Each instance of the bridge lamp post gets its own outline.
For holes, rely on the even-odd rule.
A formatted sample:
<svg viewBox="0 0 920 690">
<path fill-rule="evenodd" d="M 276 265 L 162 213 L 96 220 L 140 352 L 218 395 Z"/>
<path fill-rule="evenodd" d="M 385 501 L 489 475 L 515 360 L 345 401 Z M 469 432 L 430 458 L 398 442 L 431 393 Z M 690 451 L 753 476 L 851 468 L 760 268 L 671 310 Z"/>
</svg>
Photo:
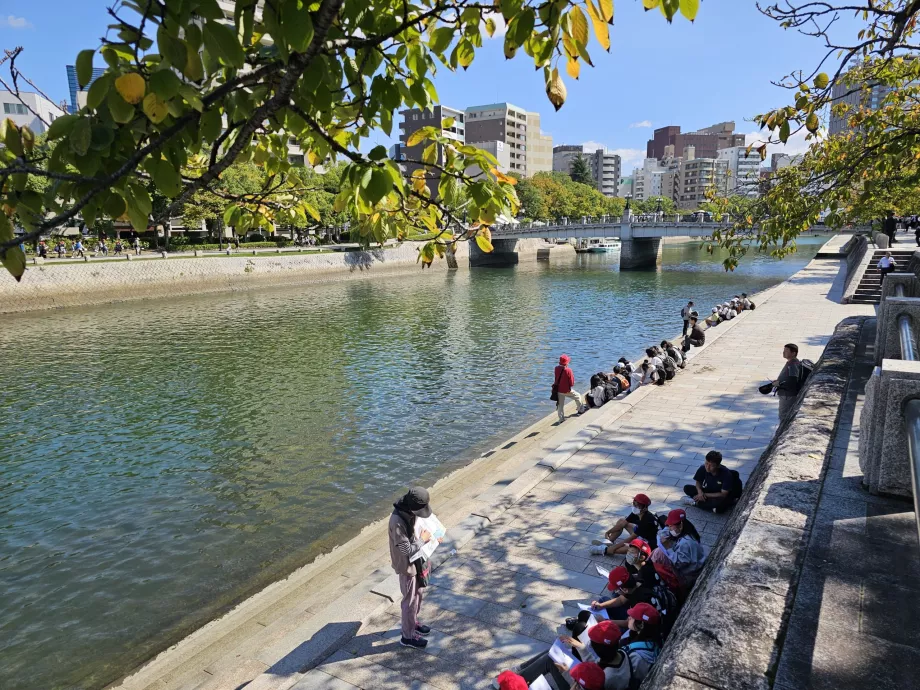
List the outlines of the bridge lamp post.
<svg viewBox="0 0 920 690">
<path fill-rule="evenodd" d="M 624 214 L 628 220 L 631 218 L 630 208 L 631 200 L 633 196 L 632 194 L 627 194 L 625 198 L 626 198 L 626 203 L 624 211 Z"/>
</svg>

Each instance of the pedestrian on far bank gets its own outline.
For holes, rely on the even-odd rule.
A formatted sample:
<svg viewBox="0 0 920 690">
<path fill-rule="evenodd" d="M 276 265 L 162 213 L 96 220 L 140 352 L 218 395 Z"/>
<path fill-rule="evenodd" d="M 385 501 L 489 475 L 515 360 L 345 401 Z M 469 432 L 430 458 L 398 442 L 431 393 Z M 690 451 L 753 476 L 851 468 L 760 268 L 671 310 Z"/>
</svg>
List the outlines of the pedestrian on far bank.
<svg viewBox="0 0 920 690">
<path fill-rule="evenodd" d="M 694 305 L 693 301 L 688 301 L 687 305 L 681 310 L 681 316 L 683 320 L 683 330 L 682 335 L 686 335 L 689 329 L 690 325 L 690 319 L 691 315 L 694 310 Z"/>
<path fill-rule="evenodd" d="M 883 228 L 883 233 L 888 236 L 890 245 L 896 241 L 895 237 L 897 226 L 897 221 L 892 210 L 889 210 L 882 224 Z"/>
<path fill-rule="evenodd" d="M 801 364 L 798 358 L 798 346 L 792 343 L 784 345 L 783 356 L 786 362 L 778 378 L 772 382 L 779 401 L 778 415 L 781 422 L 785 418 L 792 407 L 799 393 L 802 370 Z"/>
<path fill-rule="evenodd" d="M 564 407 L 567 399 L 572 399 L 578 404 L 578 415 L 586 410 L 584 401 L 579 393 L 574 390 L 575 379 L 572 371 L 569 366 L 570 357 L 564 354 L 559 357 L 559 363 L 554 370 L 554 378 L 557 390 L 557 412 L 560 424 L 565 420 Z"/>
<path fill-rule="evenodd" d="M 425 576 L 419 570 L 421 561 L 412 559 L 425 544 L 432 539 L 431 533 L 424 529 L 416 538 L 415 531 L 417 517 L 426 518 L 431 515 L 428 491 L 421 487 L 413 487 L 398 501 L 394 504 L 394 510 L 390 517 L 388 531 L 391 565 L 399 578 L 400 590 L 402 594 L 401 611 L 401 645 L 422 650 L 428 643 L 422 636 L 430 633 L 430 628 L 420 623 L 418 616 L 422 605 L 424 587 L 419 587 L 420 579 Z"/>
<path fill-rule="evenodd" d="M 135 236 L 133 242 L 134 251 L 136 256 L 141 256 L 141 243 L 139 237 Z"/>
<path fill-rule="evenodd" d="M 884 283 L 884 279 L 887 274 L 895 270 L 897 263 L 891 256 L 891 252 L 887 252 L 879 261 L 877 265 L 880 271 L 882 284 Z"/>
</svg>

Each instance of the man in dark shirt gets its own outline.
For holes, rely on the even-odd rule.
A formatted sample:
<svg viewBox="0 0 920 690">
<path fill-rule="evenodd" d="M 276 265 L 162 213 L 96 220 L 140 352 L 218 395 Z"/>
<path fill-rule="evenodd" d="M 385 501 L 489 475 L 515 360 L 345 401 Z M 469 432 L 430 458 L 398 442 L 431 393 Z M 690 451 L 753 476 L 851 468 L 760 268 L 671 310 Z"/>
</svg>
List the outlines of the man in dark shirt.
<svg viewBox="0 0 920 690">
<path fill-rule="evenodd" d="M 705 334 L 702 328 L 698 324 L 698 319 L 695 317 L 691 317 L 690 322 L 690 334 L 685 338 L 684 352 L 689 351 L 689 345 L 700 347 L 705 344 Z"/>
<path fill-rule="evenodd" d="M 894 243 L 897 226 L 897 221 L 892 210 L 889 210 L 882 224 L 883 228 L 883 233 L 888 236 L 890 243 Z"/>
<path fill-rule="evenodd" d="M 684 487 L 685 494 L 684 501 L 686 505 L 693 505 L 703 510 L 719 513 L 725 512 L 735 503 L 731 495 L 734 488 L 735 481 L 733 473 L 728 469 L 722 466 L 722 454 L 718 451 L 710 451 L 706 456 L 704 464 L 699 468 L 694 476 L 695 484 L 689 484 Z"/>
<path fill-rule="evenodd" d="M 798 358 L 798 346 L 792 342 L 784 346 L 783 356 L 786 362 L 779 376 L 773 383 L 779 402 L 778 416 L 781 421 L 785 418 L 794 405 L 799 393 L 802 373 L 801 364 Z"/>
<path fill-rule="evenodd" d="M 606 555 L 610 556 L 627 553 L 629 542 L 638 537 L 645 539 L 653 549 L 657 547 L 657 539 L 658 525 L 655 516 L 649 509 L 651 502 L 649 497 L 641 493 L 634 496 L 631 514 L 623 518 L 619 519 L 611 529 L 607 531 L 603 540 L 593 540 L 593 545 L 590 551 L 592 555 Z M 622 539 L 617 539 L 625 530 L 625 534 Z"/>
</svg>

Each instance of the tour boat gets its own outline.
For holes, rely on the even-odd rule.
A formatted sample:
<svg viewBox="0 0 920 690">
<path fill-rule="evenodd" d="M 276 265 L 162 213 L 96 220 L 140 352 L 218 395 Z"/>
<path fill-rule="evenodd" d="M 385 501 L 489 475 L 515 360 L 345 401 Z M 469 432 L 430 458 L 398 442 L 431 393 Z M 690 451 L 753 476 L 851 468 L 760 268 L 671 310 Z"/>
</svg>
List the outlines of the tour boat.
<svg viewBox="0 0 920 690">
<path fill-rule="evenodd" d="M 619 250 L 619 242 L 611 239 L 606 239 L 603 241 L 591 244 L 586 248 L 589 253 L 603 253 Z"/>
</svg>

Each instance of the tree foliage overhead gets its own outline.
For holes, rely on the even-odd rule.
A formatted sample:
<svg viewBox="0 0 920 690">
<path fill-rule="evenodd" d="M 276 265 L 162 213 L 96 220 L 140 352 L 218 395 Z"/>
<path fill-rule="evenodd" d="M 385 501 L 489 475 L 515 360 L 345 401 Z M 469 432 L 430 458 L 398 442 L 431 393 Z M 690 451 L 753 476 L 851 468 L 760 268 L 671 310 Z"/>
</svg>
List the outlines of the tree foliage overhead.
<svg viewBox="0 0 920 690">
<path fill-rule="evenodd" d="M 6 146 L 0 153 L 0 191 L 5 212 L 0 214 L 0 256 L 18 279 L 25 267 L 11 225 L 25 227 L 28 239 L 80 216 L 91 226 L 99 218 L 128 218 L 136 228 L 146 229 L 153 206 L 146 181 L 171 200 L 164 216 L 177 214 L 201 190 L 212 188 L 235 161 L 261 165 L 277 197 L 274 206 L 243 198 L 228 214 L 227 222 L 245 228 L 271 221 L 297 225 L 319 214 L 300 193 L 308 184 L 287 159 L 287 141 L 295 138 L 313 165 L 331 158 L 347 161 L 334 207 L 340 212 L 349 209 L 359 237 L 366 242 L 426 232 L 435 239 L 421 253 L 426 264 L 448 244 L 474 232 L 484 236 L 493 220 L 518 208 L 512 180 L 497 171 L 495 158 L 473 146 L 455 145 L 434 128 L 421 131 L 420 140 L 430 140 L 422 160 L 429 172 L 441 172 L 440 199 L 428 193 L 422 179 L 406 181 L 382 145 L 362 154 L 362 145 L 376 129 L 391 134 L 396 113 L 403 107 L 427 108 L 438 101 L 433 79 L 438 68 L 467 69 L 487 36 L 494 34 L 499 13 L 508 27 L 503 41 L 507 59 L 523 52 L 543 74 L 548 98 L 558 110 L 567 96 L 559 64 L 590 63 L 589 36 L 609 51 L 613 0 L 501 0 L 497 3 L 451 0 L 237 0 L 232 16 L 226 16 L 216 0 L 122 0 L 110 10 L 111 24 L 102 45 L 82 51 L 75 62 L 81 88 L 89 84 L 97 54 L 106 62 L 106 72 L 89 86 L 86 108 L 51 122 L 48 138 L 59 143 L 51 149 L 37 144 L 32 133 L 5 120 L 0 135 Z M 659 7 L 669 20 L 679 11 L 692 19 L 698 3 L 681 0 L 643 0 L 647 8 Z M 472 229 L 459 226 L 449 209 L 453 193 L 465 186 Z M 43 176 L 54 181 L 46 194 L 30 192 L 30 176 Z M 474 166 L 488 173 L 473 180 L 464 172 Z M 436 154 L 435 143 L 446 147 L 442 163 Z"/>
<path fill-rule="evenodd" d="M 792 0 L 760 9 L 783 26 L 820 40 L 827 49 L 824 57 L 815 67 L 790 74 L 780 82 L 790 90 L 792 103 L 759 116 L 757 121 L 768 135 L 765 142 L 785 142 L 799 132 L 812 144 L 799 166 L 789 166 L 776 173 L 762 209 L 762 233 L 784 246 L 827 211 L 826 223 L 836 227 L 879 217 L 887 207 L 904 212 L 917 212 L 917 193 L 920 189 L 920 66 L 917 27 L 920 3 L 915 0 L 888 0 L 848 2 Z M 845 118 L 845 132 L 825 137 L 822 131 L 829 113 Z M 884 95 L 875 108 L 871 102 Z"/>
</svg>

